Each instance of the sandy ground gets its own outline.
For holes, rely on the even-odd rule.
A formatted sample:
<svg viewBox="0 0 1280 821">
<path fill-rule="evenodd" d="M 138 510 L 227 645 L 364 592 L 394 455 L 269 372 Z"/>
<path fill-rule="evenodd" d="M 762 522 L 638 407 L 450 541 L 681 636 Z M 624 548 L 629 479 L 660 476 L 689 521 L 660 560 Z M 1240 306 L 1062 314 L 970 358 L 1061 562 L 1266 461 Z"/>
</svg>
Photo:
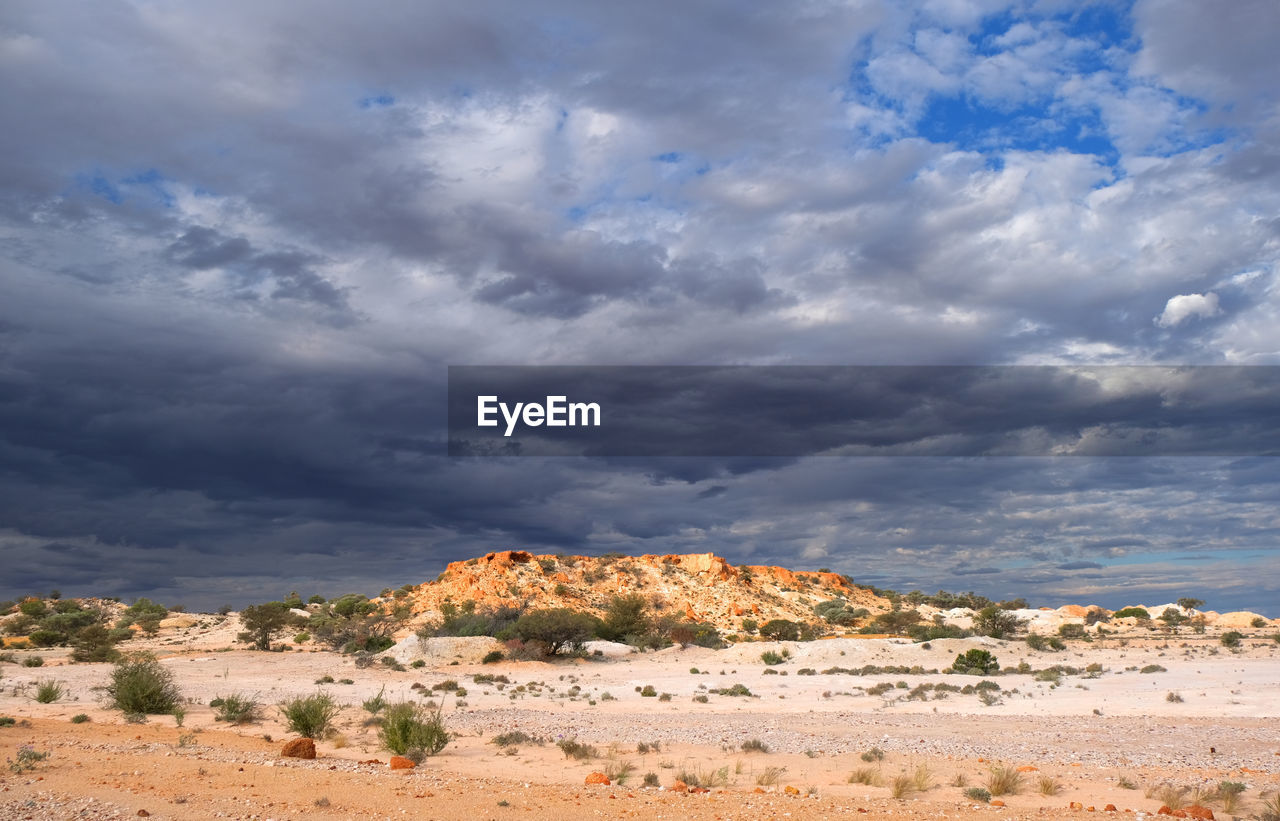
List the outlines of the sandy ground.
<svg viewBox="0 0 1280 821">
<path fill-rule="evenodd" d="M 50 756 L 26 773 L 0 769 L 0 818 L 232 818 L 708 818 L 1095 818 L 1110 803 L 1133 818 L 1152 816 L 1162 803 L 1153 790 L 1163 784 L 1205 789 L 1227 779 L 1248 785 L 1233 813 L 1211 804 L 1218 818 L 1256 816 L 1263 795 L 1280 787 L 1280 645 L 1258 632 L 1236 653 L 1220 647 L 1215 636 L 1172 636 L 1071 644 L 1065 653 L 1037 653 L 1021 643 L 976 639 L 934 641 L 930 649 L 896 639 L 839 639 L 804 644 L 750 643 L 719 651 L 692 648 L 634 655 L 614 646 L 603 656 L 582 660 L 478 664 L 483 643 L 435 639 L 427 666 L 398 672 L 380 665 L 359 670 L 350 658 L 327 652 L 260 653 L 233 648 L 231 624 L 209 625 L 150 639 L 190 702 L 181 728 L 170 715 L 131 725 L 99 702 L 110 664 L 66 664 L 64 651 L 39 651 L 45 666 L 0 665 L 0 714 L 20 721 L 0 730 L 0 757 L 11 759 L 27 743 Z M 360 704 L 384 688 L 388 699 L 440 702 L 455 740 L 413 771 L 392 771 Z M 855 675 L 821 671 L 869 664 L 944 669 L 957 653 L 976 645 L 992 650 L 1004 667 L 1100 664 L 1101 673 L 1063 676 L 1058 684 L 1015 673 L 991 677 L 1001 688 L 991 705 L 970 694 L 911 691 L 922 683 L 974 684 L 980 678 L 929 673 Z M 281 759 L 278 752 L 289 736 L 273 704 L 319 690 L 330 692 L 345 705 L 336 735 L 320 742 L 317 760 Z M 1022 789 L 998 808 L 965 798 L 966 787 L 984 786 L 993 763 L 1025 768 Z M 262 722 L 233 728 L 215 721 L 209 700 L 232 693 L 250 695 L 266 706 Z M 38 704 L 31 697 L 36 679 L 61 681 L 70 694 L 54 704 Z M 895 800 L 889 782 L 923 766 L 925 789 Z M 567 760 L 554 742 L 567 736 L 595 746 L 598 758 Z M 495 734 L 515 729 L 548 740 L 504 750 L 490 742 Z M 584 786 L 587 774 L 634 766 L 623 786 Z M 716 784 L 708 794 L 676 794 L 670 789 L 683 773 Z M 768 668 L 759 655 L 769 649 L 791 653 L 786 663 Z M 752 697 L 734 697 L 710 691 L 745 684 Z M 1038 790 L 1040 777 L 1054 778 L 1061 791 L 1047 796 Z M 769 752 L 742 752 L 743 741 L 761 740 Z M 867 770 L 873 784 L 849 783 L 856 770 Z M 865 762 L 861 755 L 877 746 L 884 760 Z M 507 677 L 508 681 L 475 683 L 475 674 Z M 466 694 L 431 688 L 451 680 Z M 655 773 L 660 788 L 642 786 L 646 773 Z M 646 684 L 670 699 L 641 696 Z M 865 691 L 886 681 L 893 688 L 874 695 Z"/>
</svg>

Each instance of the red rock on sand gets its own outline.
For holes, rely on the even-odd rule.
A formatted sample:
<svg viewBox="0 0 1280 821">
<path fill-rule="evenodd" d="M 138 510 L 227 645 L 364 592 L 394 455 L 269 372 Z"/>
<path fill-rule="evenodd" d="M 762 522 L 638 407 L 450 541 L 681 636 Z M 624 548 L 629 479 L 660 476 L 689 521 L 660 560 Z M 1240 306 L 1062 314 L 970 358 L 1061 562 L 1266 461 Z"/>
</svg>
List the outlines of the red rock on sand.
<svg viewBox="0 0 1280 821">
<path fill-rule="evenodd" d="M 1192 818 L 1203 819 L 1206 821 L 1214 821 L 1214 815 L 1212 810 L 1202 805 L 1193 805 L 1186 808 L 1187 815 Z"/>
<path fill-rule="evenodd" d="M 683 781 L 677 780 L 671 788 L 673 792 L 682 793 L 687 793 L 689 788 L 687 784 Z"/>
<path fill-rule="evenodd" d="M 610 779 L 603 773 L 599 772 L 592 772 L 585 777 L 585 785 L 593 785 L 597 784 L 604 785 L 610 785 L 611 783 Z"/>
<path fill-rule="evenodd" d="M 315 744 L 313 740 L 309 738 L 300 738 L 289 741 L 285 744 L 281 751 L 281 756 L 303 759 L 314 759 L 317 757 Z"/>
<path fill-rule="evenodd" d="M 415 762 L 408 758 L 400 756 L 392 756 L 389 763 L 390 769 L 395 770 L 408 770 L 416 767 Z"/>
</svg>

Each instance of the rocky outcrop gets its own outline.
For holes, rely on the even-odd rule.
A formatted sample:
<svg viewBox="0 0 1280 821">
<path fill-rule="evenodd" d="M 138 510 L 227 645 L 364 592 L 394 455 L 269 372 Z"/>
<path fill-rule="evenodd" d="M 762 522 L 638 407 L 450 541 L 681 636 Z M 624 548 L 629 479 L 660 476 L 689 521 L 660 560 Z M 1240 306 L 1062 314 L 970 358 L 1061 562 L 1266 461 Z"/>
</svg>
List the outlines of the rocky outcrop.
<svg viewBox="0 0 1280 821">
<path fill-rule="evenodd" d="M 286 757 L 304 759 L 314 759 L 317 757 L 315 744 L 313 740 L 309 738 L 299 738 L 290 741 L 285 744 L 281 751 L 281 756 Z"/>
</svg>

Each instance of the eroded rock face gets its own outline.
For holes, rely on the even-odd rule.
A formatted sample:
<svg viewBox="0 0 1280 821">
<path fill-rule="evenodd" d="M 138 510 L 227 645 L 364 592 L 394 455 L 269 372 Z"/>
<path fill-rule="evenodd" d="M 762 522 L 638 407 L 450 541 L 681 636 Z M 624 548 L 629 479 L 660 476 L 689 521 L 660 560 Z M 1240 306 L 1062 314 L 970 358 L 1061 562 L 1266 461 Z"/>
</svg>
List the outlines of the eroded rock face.
<svg viewBox="0 0 1280 821">
<path fill-rule="evenodd" d="M 397 637 L 403 637 L 424 623 L 439 619 L 442 605 L 472 606 L 481 612 L 523 601 L 532 609 L 567 607 L 603 617 L 613 596 L 639 594 L 653 601 L 654 612 L 667 612 L 712 625 L 726 633 L 740 632 L 744 615 L 763 623 L 773 618 L 804 622 L 814 620 L 813 601 L 844 597 L 852 607 L 866 607 L 872 615 L 891 609 L 888 601 L 832 572 L 793 571 L 771 566 L 736 567 L 714 553 L 596 557 L 534 554 L 516 549 L 451 563 L 437 580 L 413 587 L 407 600 L 415 617 Z"/>
<path fill-rule="evenodd" d="M 285 744 L 281 751 L 281 756 L 304 759 L 315 759 L 317 756 L 315 744 L 313 740 L 309 738 L 300 738 L 289 741 Z"/>
</svg>

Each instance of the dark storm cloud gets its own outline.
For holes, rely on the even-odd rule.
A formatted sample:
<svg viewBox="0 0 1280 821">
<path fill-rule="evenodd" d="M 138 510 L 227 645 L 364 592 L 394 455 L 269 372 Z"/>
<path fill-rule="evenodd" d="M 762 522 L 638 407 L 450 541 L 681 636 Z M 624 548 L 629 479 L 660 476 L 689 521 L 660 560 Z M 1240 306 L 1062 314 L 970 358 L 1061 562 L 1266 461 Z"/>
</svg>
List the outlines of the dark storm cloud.
<svg viewBox="0 0 1280 821">
<path fill-rule="evenodd" d="M 1075 561 L 1057 565 L 1057 569 L 1062 570 L 1075 570 L 1100 569 L 1105 566 L 1096 562 L 1084 561 Z"/>
<path fill-rule="evenodd" d="M 503 443 L 518 443 L 521 455 L 798 456 L 814 454 L 927 456 L 1044 455 L 1143 456 L 1167 455 L 1280 454 L 1280 368 L 1012 367 L 538 367 L 461 367 L 449 369 L 451 454 L 490 452 Z M 569 405 L 560 408 L 562 427 L 530 426 L 504 416 L 522 403 L 540 406 L 554 396 L 599 406 L 599 418 L 569 422 Z M 480 398 L 486 399 L 489 426 L 479 426 Z"/>
</svg>

